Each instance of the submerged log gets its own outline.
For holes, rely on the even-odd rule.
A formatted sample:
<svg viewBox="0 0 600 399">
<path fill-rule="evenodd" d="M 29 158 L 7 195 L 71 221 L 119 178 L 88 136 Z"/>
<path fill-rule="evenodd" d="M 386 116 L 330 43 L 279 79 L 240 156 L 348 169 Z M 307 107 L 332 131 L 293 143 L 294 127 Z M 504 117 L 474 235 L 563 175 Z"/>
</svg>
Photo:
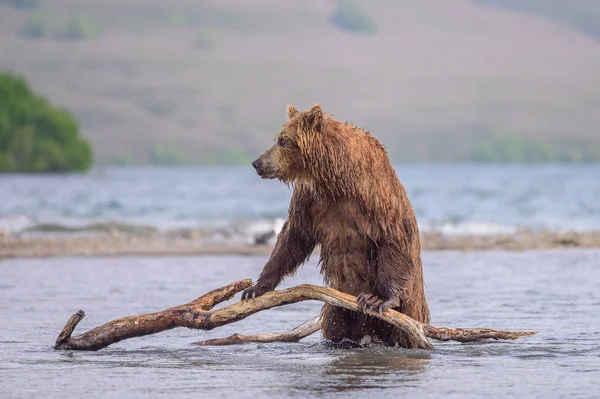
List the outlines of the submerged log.
<svg viewBox="0 0 600 399">
<path fill-rule="evenodd" d="M 282 333 L 271 333 L 251 335 L 234 334 L 228 337 L 218 338 L 196 342 L 196 345 L 205 346 L 220 346 L 231 345 L 254 342 L 259 343 L 284 342 L 296 342 L 320 330 L 321 328 L 321 316 L 316 316 L 316 317 L 302 324 L 288 332 Z"/>
<path fill-rule="evenodd" d="M 336 306 L 359 312 L 365 312 L 372 316 L 383 320 L 401 329 L 413 337 L 421 349 L 434 349 L 427 337 L 442 341 L 453 340 L 463 342 L 485 339 L 513 339 L 537 333 L 533 331 L 508 331 L 478 328 L 454 328 L 429 326 L 394 310 L 389 310 L 380 314 L 360 309 L 356 301 L 356 297 L 340 292 L 332 288 L 309 285 L 301 285 L 288 289 L 273 291 L 251 300 L 237 302 L 223 308 L 213 309 L 215 305 L 230 299 L 237 293 L 251 286 L 253 281 L 246 279 L 212 291 L 189 303 L 177 306 L 158 312 L 121 318 L 106 323 L 80 335 L 72 336 L 73 331 L 86 314 L 81 310 L 71 317 L 56 340 L 55 349 L 78 350 L 98 350 L 125 339 L 152 334 L 178 327 L 208 330 L 238 321 L 260 311 L 306 300 L 316 300 Z M 281 334 L 264 334 L 249 336 L 237 334 L 230 337 L 198 342 L 199 345 L 224 345 L 248 342 L 273 342 L 278 341 L 295 342 L 321 329 L 318 317 L 287 333 Z"/>
</svg>

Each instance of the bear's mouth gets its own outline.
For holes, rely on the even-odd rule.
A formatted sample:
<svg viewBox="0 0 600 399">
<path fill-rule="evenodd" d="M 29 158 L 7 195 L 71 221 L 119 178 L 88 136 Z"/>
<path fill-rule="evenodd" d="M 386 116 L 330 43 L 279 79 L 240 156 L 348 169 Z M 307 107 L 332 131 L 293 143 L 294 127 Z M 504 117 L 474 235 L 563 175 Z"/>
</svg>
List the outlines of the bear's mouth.
<svg viewBox="0 0 600 399">
<path fill-rule="evenodd" d="M 273 179 L 277 177 L 276 174 L 277 170 L 271 166 L 269 162 L 264 162 L 261 156 L 251 164 L 255 169 L 257 174 L 264 179 Z"/>
<path fill-rule="evenodd" d="M 263 179 L 274 179 L 278 176 L 276 176 L 276 172 L 277 171 L 260 169 L 256 171 L 259 176 Z"/>
</svg>

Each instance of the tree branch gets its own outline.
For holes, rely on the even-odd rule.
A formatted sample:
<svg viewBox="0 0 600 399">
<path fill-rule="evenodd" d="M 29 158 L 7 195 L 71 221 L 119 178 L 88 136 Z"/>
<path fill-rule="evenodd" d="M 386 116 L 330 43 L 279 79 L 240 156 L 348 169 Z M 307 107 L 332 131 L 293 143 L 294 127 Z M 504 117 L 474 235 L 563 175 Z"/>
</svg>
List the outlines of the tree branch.
<svg viewBox="0 0 600 399">
<path fill-rule="evenodd" d="M 217 304 L 232 298 L 235 294 L 251 286 L 253 281 L 246 279 L 212 291 L 187 304 L 177 306 L 158 312 L 127 317 L 114 320 L 77 336 L 70 336 L 77 324 L 84 316 L 83 310 L 71 317 L 56 341 L 55 349 L 88 350 L 98 350 L 125 339 L 152 334 L 178 327 L 184 327 L 203 330 L 209 330 L 241 320 L 259 311 L 306 300 L 317 300 L 336 306 L 359 312 L 364 312 L 359 307 L 354 296 L 348 295 L 331 288 L 311 285 L 302 285 L 287 289 L 270 292 L 252 300 L 237 302 L 222 308 L 211 310 Z M 364 311 L 373 316 L 379 318 L 401 329 L 413 337 L 421 349 L 434 349 L 427 337 L 441 340 L 472 341 L 486 338 L 501 339 L 515 339 L 519 337 L 534 334 L 534 331 L 515 332 L 487 329 L 465 329 L 428 326 L 394 310 L 389 310 L 381 314 Z M 313 319 L 286 334 L 264 334 L 252 336 L 235 335 L 231 337 L 204 341 L 197 343 L 203 345 L 221 345 L 245 342 L 271 342 L 279 340 L 296 341 L 317 331 L 321 325 Z"/>
<path fill-rule="evenodd" d="M 217 346 L 232 345 L 253 342 L 261 343 L 282 342 L 297 342 L 321 329 L 321 316 L 316 316 L 316 317 L 302 324 L 288 332 L 282 333 L 273 333 L 250 335 L 234 334 L 228 337 L 218 338 L 196 342 L 196 345 L 205 346 Z"/>
<path fill-rule="evenodd" d="M 505 340 L 514 340 L 521 337 L 533 335 L 537 333 L 537 331 L 512 331 L 498 330 L 486 328 L 462 328 L 436 327 L 427 325 L 425 328 L 427 337 L 440 341 L 449 341 L 470 342 L 484 339 Z"/>
</svg>

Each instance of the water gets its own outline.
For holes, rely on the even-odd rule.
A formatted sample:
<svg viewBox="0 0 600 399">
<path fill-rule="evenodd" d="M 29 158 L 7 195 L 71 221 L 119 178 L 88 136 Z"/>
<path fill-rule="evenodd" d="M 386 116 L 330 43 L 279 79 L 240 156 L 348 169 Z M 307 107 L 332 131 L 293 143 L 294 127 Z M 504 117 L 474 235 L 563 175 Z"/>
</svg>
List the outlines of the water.
<svg viewBox="0 0 600 399">
<path fill-rule="evenodd" d="M 424 254 L 426 289 L 434 325 L 540 330 L 541 334 L 508 342 L 489 341 L 469 344 L 435 342 L 436 352 L 373 348 L 340 351 L 324 346 L 318 333 L 298 343 L 210 347 L 191 346 L 192 341 L 240 333 L 285 331 L 317 315 L 321 305 L 317 302 L 299 303 L 259 313 L 243 321 L 208 332 L 180 329 L 124 341 L 97 352 L 54 351 L 52 345 L 69 316 L 81 307 L 88 314 L 76 331 L 83 331 L 117 317 L 162 309 L 189 301 L 210 290 L 239 279 L 257 276 L 267 258 L 230 256 L 212 257 L 11 259 L 0 262 L 0 397 L 5 398 L 45 397 L 78 398 L 105 398 L 153 396 L 179 398 L 187 396 L 255 398 L 278 397 L 431 397 L 462 398 L 467 397 L 588 398 L 597 396 L 600 373 L 600 324 L 596 316 L 600 303 L 600 249 L 536 252 L 437 252 Z M 305 283 L 321 284 L 314 259 L 283 286 Z"/>
<path fill-rule="evenodd" d="M 180 227 L 198 227 L 211 228 L 244 225 L 285 216 L 292 191 L 277 181 L 260 180 L 250 165 L 230 167 L 159 168 L 111 168 L 82 175 L 29 176 L 17 175 L 0 175 L 0 231 L 14 233 L 28 229 L 48 231 L 63 227 L 89 228 L 96 224 L 138 225 L 166 229 Z M 396 168 L 412 202 L 422 229 L 434 229 L 451 233 L 482 233 L 509 232 L 517 228 L 572 230 L 600 229 L 600 165 L 497 166 L 483 165 L 397 165 Z"/>
<path fill-rule="evenodd" d="M 296 344 L 247 345 L 231 347 L 196 347 L 191 342 L 238 333 L 286 331 L 318 314 L 321 304 L 309 301 L 263 312 L 237 323 L 208 332 L 178 329 L 151 336 L 124 341 L 97 352 L 53 351 L 53 343 L 69 316 L 80 308 L 88 313 L 77 329 L 78 333 L 117 317 L 162 309 L 190 301 L 205 292 L 238 279 L 257 277 L 267 258 L 238 256 L 12 259 L 0 261 L 0 397 L 138 397 L 142 396 L 273 397 L 474 397 L 581 398 L 596 397 L 600 375 L 600 326 L 596 314 L 600 304 L 600 250 L 507 252 L 433 252 L 424 254 L 426 288 L 434 325 L 540 330 L 541 334 L 512 342 L 438 343 L 434 352 L 376 348 L 337 350 L 324 346 L 318 333 Z M 111 168 L 82 175 L 0 175 L 0 231 L 12 233 L 53 232 L 70 226 L 88 230 L 108 228 L 115 224 L 158 228 L 248 226 L 285 215 L 291 191 L 277 181 L 261 181 L 249 166 L 229 167 L 161 168 Z M 568 230 L 600 229 L 600 166 L 431 166 L 397 165 L 397 170 L 415 209 L 421 228 L 453 233 L 492 233 L 520 228 Z M 313 260 L 283 286 L 308 283 L 322 284 Z"/>
</svg>

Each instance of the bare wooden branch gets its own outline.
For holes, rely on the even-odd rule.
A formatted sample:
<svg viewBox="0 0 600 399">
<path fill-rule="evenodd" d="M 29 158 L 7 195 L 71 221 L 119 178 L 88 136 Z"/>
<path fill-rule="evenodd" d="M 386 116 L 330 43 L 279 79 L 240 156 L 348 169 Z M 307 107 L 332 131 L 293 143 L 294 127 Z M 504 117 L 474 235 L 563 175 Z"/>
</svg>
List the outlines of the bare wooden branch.
<svg viewBox="0 0 600 399">
<path fill-rule="evenodd" d="M 361 312 L 356 301 L 356 297 L 343 293 L 331 288 L 311 285 L 302 285 L 283 290 L 273 291 L 252 300 L 237 302 L 225 307 L 211 310 L 217 304 L 231 298 L 237 293 L 251 286 L 253 281 L 246 279 L 212 291 L 187 304 L 177 306 L 158 312 L 116 319 L 77 336 L 71 336 L 73 330 L 84 315 L 82 311 L 72 316 L 57 340 L 55 349 L 88 350 L 98 350 L 112 344 L 128 338 L 152 334 L 178 327 L 208 330 L 241 320 L 259 311 L 306 300 L 316 300 L 351 310 Z M 370 312 L 366 313 L 383 320 L 401 329 L 412 336 L 420 349 L 434 349 L 427 337 L 443 340 L 472 341 L 486 338 L 501 339 L 512 339 L 536 333 L 531 331 L 519 332 L 485 329 L 454 329 L 428 326 L 394 310 L 389 310 L 381 314 Z M 317 325 L 302 325 L 286 334 L 268 334 L 246 337 L 241 335 L 215 340 L 205 341 L 204 345 L 213 344 L 229 344 L 247 342 L 273 342 L 278 337 L 291 340 L 295 335 L 302 338 L 300 330 L 304 330 L 306 336 L 318 330 Z"/>
<path fill-rule="evenodd" d="M 57 339 L 55 344 L 55 348 L 57 348 L 61 345 L 66 341 L 70 339 L 72 334 L 74 330 L 81 320 L 85 317 L 85 313 L 83 310 L 79 310 L 79 311 L 70 317 L 62 331 L 59 335 Z"/>
<path fill-rule="evenodd" d="M 245 279 L 212 291 L 187 304 L 176 306 L 159 312 L 116 319 L 77 336 L 70 336 L 69 329 L 74 320 L 78 320 L 73 327 L 84 317 L 83 311 L 78 317 L 79 312 L 72 316 L 63 330 L 61 336 L 67 332 L 69 336 L 57 341 L 54 349 L 89 350 L 98 350 L 125 339 L 158 333 L 177 327 L 184 327 L 210 330 L 218 325 L 211 326 L 211 309 L 217 304 L 231 298 L 237 293 L 251 286 L 253 280 Z M 229 322 L 237 321 L 232 318 Z"/>
<path fill-rule="evenodd" d="M 437 327 L 426 325 L 426 333 L 427 337 L 441 341 L 451 341 L 468 342 L 485 339 L 504 340 L 514 340 L 521 337 L 533 335 L 537 333 L 537 331 L 512 331 L 498 330 L 486 328 L 461 328 Z"/>
<path fill-rule="evenodd" d="M 302 324 L 288 332 L 282 333 L 271 333 L 251 335 L 234 334 L 228 337 L 207 340 L 196 342 L 197 345 L 204 346 L 217 346 L 232 345 L 253 342 L 260 343 L 283 342 L 297 342 L 321 329 L 321 316 L 316 316 L 316 317 Z"/>
</svg>

